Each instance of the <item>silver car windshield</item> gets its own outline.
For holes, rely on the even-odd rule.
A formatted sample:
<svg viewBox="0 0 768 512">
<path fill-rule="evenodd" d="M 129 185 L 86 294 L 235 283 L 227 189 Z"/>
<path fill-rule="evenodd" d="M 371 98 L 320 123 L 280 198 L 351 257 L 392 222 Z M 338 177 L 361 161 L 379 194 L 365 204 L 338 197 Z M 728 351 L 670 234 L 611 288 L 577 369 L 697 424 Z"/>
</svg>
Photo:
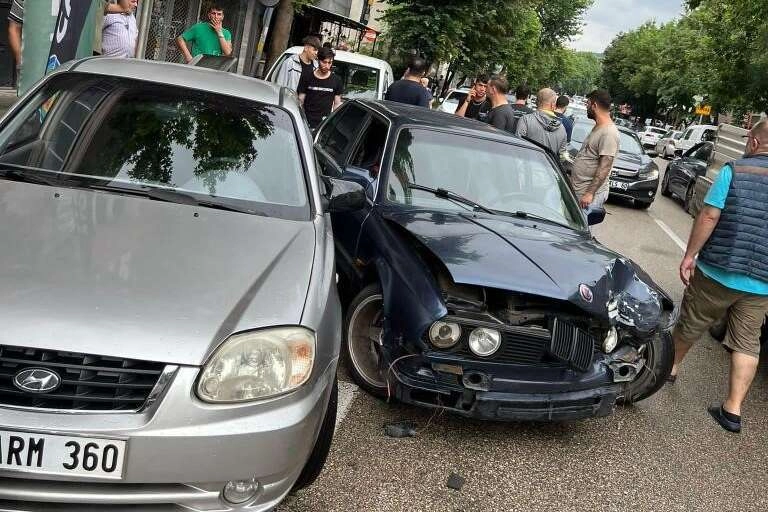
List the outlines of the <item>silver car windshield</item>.
<svg viewBox="0 0 768 512">
<path fill-rule="evenodd" d="M 576 229 L 586 229 L 581 213 L 563 178 L 543 152 L 510 144 L 434 130 L 418 129 L 402 129 L 398 138 L 393 161 L 387 180 L 387 198 L 391 201 L 411 206 L 462 211 L 474 210 L 469 204 L 415 188 L 411 185 L 444 190 L 463 197 L 499 214 L 527 214 Z"/>
<path fill-rule="evenodd" d="M 309 204 L 302 163 L 293 124 L 287 112 L 274 106 L 168 85 L 72 73 L 55 77 L 27 102 L 0 133 L 0 168 L 15 168 L 17 177 L 23 172 L 44 173 L 66 185 L 138 194 L 169 201 L 189 202 L 196 199 L 203 206 L 223 206 L 252 213 L 295 219 L 309 218 Z"/>
</svg>

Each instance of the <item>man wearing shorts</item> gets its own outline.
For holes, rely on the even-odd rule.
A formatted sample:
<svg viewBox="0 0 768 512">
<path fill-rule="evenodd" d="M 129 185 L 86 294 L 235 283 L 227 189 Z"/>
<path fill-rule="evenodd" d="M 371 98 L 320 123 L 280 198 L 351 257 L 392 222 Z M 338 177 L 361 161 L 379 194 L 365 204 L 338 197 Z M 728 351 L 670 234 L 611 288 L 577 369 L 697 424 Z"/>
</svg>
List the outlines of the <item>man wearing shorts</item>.
<svg viewBox="0 0 768 512">
<path fill-rule="evenodd" d="M 761 120 L 747 134 L 747 150 L 745 158 L 725 165 L 704 200 L 705 205 L 695 221 L 680 269 L 681 280 L 687 286 L 681 307 L 681 315 L 673 333 L 675 345 L 675 362 L 669 380 L 675 382 L 681 362 L 693 343 L 703 335 L 711 324 L 728 314 L 728 323 L 724 345 L 731 354 L 728 399 L 708 407 L 709 414 L 726 430 L 736 433 L 741 431 L 741 408 L 756 372 L 759 357 L 761 327 L 768 312 L 768 249 L 765 244 L 768 234 L 768 120 Z"/>
</svg>

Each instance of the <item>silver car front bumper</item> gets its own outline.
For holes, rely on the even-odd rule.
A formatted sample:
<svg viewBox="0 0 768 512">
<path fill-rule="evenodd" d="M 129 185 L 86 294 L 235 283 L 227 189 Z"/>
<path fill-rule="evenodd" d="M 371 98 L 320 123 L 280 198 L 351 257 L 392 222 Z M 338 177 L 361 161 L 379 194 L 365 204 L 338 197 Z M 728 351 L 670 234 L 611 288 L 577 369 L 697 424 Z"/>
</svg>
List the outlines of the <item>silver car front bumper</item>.
<svg viewBox="0 0 768 512">
<path fill-rule="evenodd" d="M 335 376 L 336 360 L 295 393 L 263 402 L 222 406 L 203 403 L 194 397 L 194 386 L 199 368 L 180 367 L 160 399 L 148 410 L 138 413 L 87 414 L 25 410 L 0 407 L 0 429 L 56 434 L 66 434 L 125 439 L 127 443 L 124 474 L 119 482 L 97 478 L 57 477 L 12 472 L 0 469 L 0 511 L 84 511 L 93 510 L 116 512 L 128 507 L 145 511 L 191 510 L 195 511 L 232 510 L 262 511 L 271 509 L 289 492 L 306 462 L 313 447 L 327 406 Z M 222 497 L 222 490 L 228 480 L 258 479 L 260 487 L 255 499 L 238 507 L 228 504 Z"/>
</svg>

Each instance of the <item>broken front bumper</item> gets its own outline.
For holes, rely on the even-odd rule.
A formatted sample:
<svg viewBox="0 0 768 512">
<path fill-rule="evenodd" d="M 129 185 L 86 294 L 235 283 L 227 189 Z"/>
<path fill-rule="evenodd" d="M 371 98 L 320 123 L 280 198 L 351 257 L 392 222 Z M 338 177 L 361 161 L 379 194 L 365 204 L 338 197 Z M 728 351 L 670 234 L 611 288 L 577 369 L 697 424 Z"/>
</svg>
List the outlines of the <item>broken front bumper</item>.
<svg viewBox="0 0 768 512">
<path fill-rule="evenodd" d="M 564 367 L 544 367 L 491 364 L 449 357 L 436 353 L 426 353 L 421 357 L 402 361 L 396 368 L 395 396 L 402 402 L 420 406 L 445 409 L 462 416 L 488 420 L 563 421 L 610 415 L 618 399 L 622 394 L 625 384 L 614 380 L 608 367 L 609 361 L 604 355 L 597 356 L 588 372 L 580 372 Z"/>
</svg>

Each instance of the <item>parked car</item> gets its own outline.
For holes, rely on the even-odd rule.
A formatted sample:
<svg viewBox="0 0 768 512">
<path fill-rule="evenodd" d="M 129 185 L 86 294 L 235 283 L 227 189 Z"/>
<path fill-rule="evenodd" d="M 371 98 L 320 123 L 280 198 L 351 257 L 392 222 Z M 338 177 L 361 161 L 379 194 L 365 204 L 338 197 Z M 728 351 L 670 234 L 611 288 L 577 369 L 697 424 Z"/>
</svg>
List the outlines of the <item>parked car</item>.
<svg viewBox="0 0 768 512">
<path fill-rule="evenodd" d="M 742 127 L 723 123 L 719 125 L 715 134 L 712 138 L 714 146 L 705 174 L 696 177 L 691 198 L 685 202 L 686 211 L 695 217 L 703 206 L 703 202 L 711 186 L 717 178 L 722 167 L 727 163 L 742 158 L 746 151 L 748 130 Z"/>
<path fill-rule="evenodd" d="M 702 142 L 687 151 L 680 157 L 672 161 L 667 167 L 661 186 L 661 194 L 668 197 L 674 195 L 684 200 L 685 211 L 689 210 L 697 177 L 706 175 L 707 167 L 714 150 L 714 144 L 710 142 Z"/>
<path fill-rule="evenodd" d="M 682 137 L 682 131 L 668 130 L 664 135 L 657 143 L 655 149 L 656 153 L 662 158 L 666 159 L 674 157 L 677 152 L 676 145 Z"/>
<path fill-rule="evenodd" d="M 641 144 L 643 148 L 655 148 L 659 140 L 666 134 L 667 130 L 661 128 L 650 126 L 646 126 L 644 130 L 637 134 L 639 138 Z"/>
<path fill-rule="evenodd" d="M 614 161 L 614 165 L 609 178 L 610 197 L 631 200 L 634 205 L 640 208 L 649 208 L 655 199 L 659 181 L 659 171 L 657 165 L 641 146 L 637 136 L 632 130 L 617 126 L 620 138 L 620 150 Z M 576 156 L 581 148 L 584 141 L 594 127 L 594 121 L 583 118 L 575 120 L 572 136 L 567 148 L 568 160 L 564 164 L 566 172 L 570 172 L 572 161 Z"/>
<path fill-rule="evenodd" d="M 345 305 L 344 350 L 352 377 L 371 394 L 425 407 L 439 407 L 468 417 L 503 420 L 563 420 L 610 414 L 616 401 L 635 402 L 659 390 L 671 368 L 673 353 L 668 331 L 673 311 L 672 300 L 635 263 L 595 242 L 587 224 L 601 222 L 605 210 L 582 211 L 554 157 L 543 148 L 476 121 L 391 102 L 349 101 L 321 125 L 315 144 L 322 174 L 365 186 L 368 203 L 362 211 L 333 214 L 340 291 Z"/>
<path fill-rule="evenodd" d="M 717 132 L 717 126 L 711 125 L 695 125 L 684 130 L 683 135 L 676 147 L 677 154 L 680 155 L 687 151 L 699 142 L 708 141 L 713 141 Z"/>
<path fill-rule="evenodd" d="M 459 107 L 465 100 L 470 91 L 470 88 L 461 87 L 463 88 L 451 89 L 449 90 L 444 98 L 440 100 L 437 110 L 451 114 L 454 114 Z"/>
<path fill-rule="evenodd" d="M 394 80 L 392 69 L 386 61 L 358 53 L 336 50 L 332 71 L 341 78 L 344 88 L 343 99 L 383 99 L 385 93 Z M 275 82 L 277 75 L 277 71 L 284 60 L 303 51 L 303 46 L 295 46 L 286 50 L 269 70 L 265 77 L 266 81 Z"/>
<path fill-rule="evenodd" d="M 571 102 L 566 108 L 565 115 L 571 117 L 575 119 L 580 118 L 587 118 L 587 110 L 585 105 L 573 102 Z"/>
<path fill-rule="evenodd" d="M 360 207 L 365 192 L 352 182 L 317 177 L 311 140 L 294 94 L 259 80 L 189 66 L 132 59 L 99 58 L 70 63 L 45 78 L 16 103 L 0 127 L 0 150 L 2 295 L 0 345 L 0 507 L 4 510 L 167 509 L 270 511 L 293 488 L 310 485 L 323 466 L 334 431 L 337 398 L 336 369 L 340 346 L 341 312 L 336 286 L 329 210 Z"/>
</svg>

